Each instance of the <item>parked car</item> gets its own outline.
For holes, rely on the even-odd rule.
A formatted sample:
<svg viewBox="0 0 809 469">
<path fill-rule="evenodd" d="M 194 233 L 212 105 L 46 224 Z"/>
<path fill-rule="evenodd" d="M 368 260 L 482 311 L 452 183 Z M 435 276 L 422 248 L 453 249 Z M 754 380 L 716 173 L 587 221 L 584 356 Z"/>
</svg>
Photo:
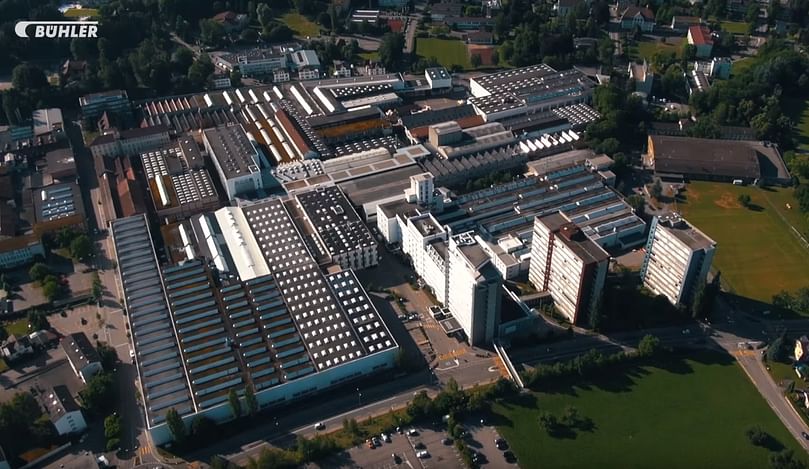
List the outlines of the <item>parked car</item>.
<svg viewBox="0 0 809 469">
<path fill-rule="evenodd" d="M 381 442 L 378 438 L 374 437 L 370 440 L 373 442 L 374 446 L 381 446 Z"/>
<path fill-rule="evenodd" d="M 389 443 L 391 442 L 391 438 L 389 434 L 382 433 L 380 436 L 381 439 L 386 442 Z"/>
<path fill-rule="evenodd" d="M 416 436 L 419 434 L 418 431 L 412 428 L 407 430 L 407 435 L 410 436 Z"/>
<path fill-rule="evenodd" d="M 498 438 L 495 440 L 495 444 L 498 450 L 504 450 L 508 449 L 508 445 L 505 439 L 503 438 Z"/>
<path fill-rule="evenodd" d="M 506 451 L 503 453 L 506 461 L 511 464 L 516 463 L 517 459 L 513 452 L 511 451 Z"/>
<path fill-rule="evenodd" d="M 368 448 L 373 449 L 375 448 L 375 446 L 372 440 L 371 441 L 370 439 L 366 441 Z"/>
<path fill-rule="evenodd" d="M 430 457 L 430 456 L 429 452 L 425 450 L 421 450 L 416 453 L 416 456 L 421 459 L 425 459 Z"/>
<path fill-rule="evenodd" d="M 314 429 L 318 431 L 325 429 L 325 425 L 321 422 L 319 422 L 315 424 Z"/>
<path fill-rule="evenodd" d="M 414 448 L 419 450 L 426 449 L 426 447 L 423 442 L 418 442 L 414 444 Z"/>
</svg>

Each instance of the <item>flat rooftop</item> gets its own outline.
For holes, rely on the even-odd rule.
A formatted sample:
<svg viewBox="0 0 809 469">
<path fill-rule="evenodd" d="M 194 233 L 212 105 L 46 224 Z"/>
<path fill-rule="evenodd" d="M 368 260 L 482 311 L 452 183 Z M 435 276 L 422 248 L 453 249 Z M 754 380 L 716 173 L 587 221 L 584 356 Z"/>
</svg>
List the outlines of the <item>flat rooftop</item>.
<svg viewBox="0 0 809 469">
<path fill-rule="evenodd" d="M 711 248 L 716 246 L 716 242 L 675 213 L 671 213 L 658 218 L 658 223 L 679 240 L 693 250 L 701 250 Z"/>
<path fill-rule="evenodd" d="M 132 336 L 147 423 L 150 428 L 165 421 L 165 413 L 172 407 L 181 415 L 193 413 L 195 408 L 185 370 L 185 364 L 181 356 L 174 325 L 164 293 L 161 275 L 145 215 L 113 220 L 110 228 L 122 284 L 127 316 Z"/>
<path fill-rule="evenodd" d="M 582 231 L 559 212 L 556 212 L 536 218 L 538 222 L 546 226 L 551 232 L 555 234 L 557 239 L 564 243 L 574 254 L 586 264 L 597 262 L 601 262 L 609 259 L 609 254 L 597 244 L 585 236 Z"/>
<path fill-rule="evenodd" d="M 340 255 L 354 250 L 376 245 L 376 241 L 341 190 L 335 186 L 331 186 L 297 194 L 295 198 L 300 205 L 308 220 L 316 230 L 318 236 L 323 243 L 330 256 Z"/>
<path fill-rule="evenodd" d="M 232 179 L 258 172 L 257 159 L 257 153 L 241 125 L 225 125 L 203 130 L 203 134 L 212 151 L 211 157 L 215 159 L 227 179 Z"/>
</svg>

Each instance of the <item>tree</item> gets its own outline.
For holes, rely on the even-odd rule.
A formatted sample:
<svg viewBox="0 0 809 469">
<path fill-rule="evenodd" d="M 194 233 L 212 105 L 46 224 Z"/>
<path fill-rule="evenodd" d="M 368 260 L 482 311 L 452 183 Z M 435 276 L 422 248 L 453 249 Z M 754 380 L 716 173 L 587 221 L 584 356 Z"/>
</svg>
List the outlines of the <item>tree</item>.
<svg viewBox="0 0 809 469">
<path fill-rule="evenodd" d="M 500 56 L 498 52 L 496 50 L 492 52 L 491 57 L 491 61 L 492 65 L 496 66 L 499 65 L 500 60 Z"/>
<path fill-rule="evenodd" d="M 789 339 L 785 330 L 781 335 L 773 340 L 769 345 L 766 351 L 767 360 L 773 362 L 783 362 L 787 359 L 789 352 Z"/>
<path fill-rule="evenodd" d="M 415 395 L 413 399 L 407 407 L 407 413 L 415 420 L 427 418 L 434 414 L 434 408 L 432 400 L 427 395 L 425 391 L 421 391 Z"/>
<path fill-rule="evenodd" d="M 244 393 L 244 397 L 247 408 L 248 413 L 250 416 L 254 416 L 257 414 L 259 407 L 252 385 L 250 384 L 245 386 Z"/>
<path fill-rule="evenodd" d="M 97 271 L 94 271 L 92 277 L 91 293 L 91 297 L 94 301 L 98 301 L 102 298 L 103 294 L 103 286 Z"/>
<path fill-rule="evenodd" d="M 27 319 L 29 324 L 29 330 L 34 331 L 46 330 L 50 329 L 50 325 L 48 321 L 47 316 L 41 311 L 35 309 L 29 311 L 27 315 Z"/>
<path fill-rule="evenodd" d="M 72 240 L 70 244 L 70 253 L 73 258 L 82 261 L 87 259 L 93 254 L 94 246 L 92 240 L 85 234 L 81 234 Z"/>
<path fill-rule="evenodd" d="M 637 215 L 641 217 L 645 214 L 645 200 L 643 196 L 637 194 L 633 194 L 626 199 L 627 203 L 632 207 Z"/>
<path fill-rule="evenodd" d="M 41 283 L 51 272 L 50 268 L 46 265 L 44 263 L 38 262 L 31 267 L 28 272 L 29 276 L 33 281 Z"/>
<path fill-rule="evenodd" d="M 470 57 L 470 61 L 473 67 L 475 68 L 479 68 L 482 64 L 482 58 L 480 54 L 472 54 Z"/>
<path fill-rule="evenodd" d="M 111 451 L 115 450 L 120 446 L 121 428 L 121 420 L 119 416 L 115 414 L 106 417 L 104 421 L 104 434 L 107 442 L 106 447 L 107 451 Z"/>
<path fill-rule="evenodd" d="M 108 344 L 100 342 L 97 342 L 96 347 L 102 367 L 107 372 L 113 372 L 117 366 L 119 359 L 116 350 Z"/>
<path fill-rule="evenodd" d="M 558 428 L 558 421 L 555 415 L 547 411 L 543 411 L 539 416 L 538 419 L 540 427 L 544 430 L 549 434 L 552 434 L 556 432 Z"/>
<path fill-rule="evenodd" d="M 204 443 L 212 441 L 217 435 L 217 426 L 215 422 L 209 418 L 197 415 L 192 421 L 191 426 L 191 435 L 200 443 Z"/>
<path fill-rule="evenodd" d="M 188 77 L 192 85 L 196 89 L 203 89 L 208 81 L 209 77 L 214 73 L 215 68 L 208 55 L 203 53 L 190 67 L 188 73 Z"/>
<path fill-rule="evenodd" d="M 53 275 L 49 275 L 42 281 L 42 290 L 43 294 L 48 301 L 52 302 L 60 296 L 61 292 L 61 287 L 57 278 Z"/>
<path fill-rule="evenodd" d="M 12 72 L 12 86 L 17 90 L 24 93 L 30 90 L 40 90 L 49 86 L 45 73 L 38 66 L 25 63 L 15 66 Z"/>
<path fill-rule="evenodd" d="M 234 68 L 231 72 L 229 76 L 230 80 L 232 86 L 238 87 L 241 86 L 242 79 L 242 75 L 239 69 L 238 68 Z"/>
<path fill-rule="evenodd" d="M 116 400 L 116 388 L 111 374 L 107 373 L 101 373 L 95 375 L 88 381 L 86 387 L 78 393 L 84 406 L 91 414 L 100 415 L 106 413 L 106 411 L 114 407 Z"/>
<path fill-rule="evenodd" d="M 778 453 L 771 454 L 769 458 L 770 466 L 773 469 L 806 469 L 806 464 L 796 457 L 792 450 L 785 450 Z"/>
<path fill-rule="evenodd" d="M 661 80 L 663 91 L 666 96 L 673 99 L 684 98 L 686 90 L 685 87 L 686 84 L 684 74 L 682 68 L 677 64 L 673 64 L 668 66 Z"/>
<path fill-rule="evenodd" d="M 204 19 L 199 22 L 200 28 L 200 40 L 205 44 L 209 46 L 216 47 L 223 43 L 225 35 L 225 31 L 223 25 L 211 19 Z"/>
<path fill-rule="evenodd" d="M 187 434 L 185 425 L 182 419 L 178 413 L 174 408 L 170 408 L 167 412 L 165 417 L 167 425 L 176 443 L 181 445 L 185 442 Z"/>
<path fill-rule="evenodd" d="M 388 70 L 392 71 L 397 69 L 403 56 L 403 51 L 405 44 L 403 35 L 399 33 L 386 33 L 382 38 L 378 51 L 380 63 Z"/>
<path fill-rule="evenodd" d="M 659 338 L 655 336 L 647 334 L 640 341 L 638 347 L 638 355 L 641 357 L 651 357 L 657 354 L 662 349 L 661 343 Z"/>
<path fill-rule="evenodd" d="M 259 38 L 258 32 L 254 29 L 250 28 L 245 28 L 240 34 L 240 40 L 247 43 L 255 43 Z"/>
<path fill-rule="evenodd" d="M 748 427 L 744 432 L 750 443 L 756 446 L 766 446 L 770 441 L 771 436 L 760 428 L 757 424 L 754 426 Z"/>
<path fill-rule="evenodd" d="M 744 207 L 746 208 L 750 208 L 751 206 L 751 196 L 747 194 L 740 194 L 737 199 L 740 204 Z"/>
<path fill-rule="evenodd" d="M 241 402 L 235 390 L 232 387 L 228 394 L 228 401 L 234 418 L 239 418 L 242 414 Z"/>
<path fill-rule="evenodd" d="M 662 197 L 663 191 L 662 182 L 658 179 L 656 179 L 651 189 L 651 193 L 652 197 L 658 200 Z"/>
</svg>

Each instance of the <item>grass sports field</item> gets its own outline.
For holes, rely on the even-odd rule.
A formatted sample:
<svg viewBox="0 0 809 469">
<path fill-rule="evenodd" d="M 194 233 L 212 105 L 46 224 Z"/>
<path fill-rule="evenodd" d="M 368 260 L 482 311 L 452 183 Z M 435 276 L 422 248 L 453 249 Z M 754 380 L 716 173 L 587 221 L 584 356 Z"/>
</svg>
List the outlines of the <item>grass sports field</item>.
<svg viewBox="0 0 809 469">
<path fill-rule="evenodd" d="M 695 182 L 689 184 L 685 193 L 686 201 L 677 207 L 689 221 L 715 240 L 718 245 L 713 267 L 722 271 L 723 280 L 739 295 L 767 302 L 771 301 L 773 295 L 782 290 L 794 291 L 809 284 L 809 252 L 792 232 L 791 224 L 805 237 L 809 240 L 809 224 L 804 216 L 800 214 L 790 188 L 759 189 L 754 187 L 735 186 L 727 183 Z M 749 194 L 752 199 L 753 209 L 746 209 L 736 201 L 740 194 Z M 786 208 L 787 203 L 791 205 L 791 209 Z"/>
<path fill-rule="evenodd" d="M 416 54 L 426 58 L 435 57 L 442 66 L 449 68 L 455 65 L 459 65 L 465 69 L 471 69 L 472 67 L 467 50 L 466 45 L 459 40 L 455 40 L 428 38 L 416 38 Z"/>
<path fill-rule="evenodd" d="M 98 17 L 99 13 L 97 9 L 91 8 L 72 8 L 64 11 L 64 16 L 68 18 Z"/>
<path fill-rule="evenodd" d="M 523 396 L 514 403 L 498 404 L 494 409 L 499 415 L 499 431 L 508 440 L 522 467 L 611 467 L 611 463 L 620 462 L 620 467 L 768 467 L 771 450 L 751 445 L 744 432 L 749 426 L 758 425 L 786 448 L 801 454 L 800 448 L 730 356 L 707 351 L 688 359 L 673 357 L 662 358 L 657 366 L 624 366 L 588 383 L 552 388 L 548 391 Z M 580 416 L 591 421 L 592 429 L 571 429 L 552 437 L 538 425 L 538 416 L 547 410 L 559 419 L 567 406 L 574 406 Z"/>
<path fill-rule="evenodd" d="M 308 36 L 312 37 L 320 35 L 320 29 L 318 25 L 312 22 L 304 16 L 297 13 L 287 13 L 281 17 L 281 21 L 294 31 L 298 36 Z"/>
<path fill-rule="evenodd" d="M 786 106 L 786 113 L 795 123 L 795 137 L 798 148 L 804 151 L 809 151 L 809 101 L 790 100 Z"/>
</svg>

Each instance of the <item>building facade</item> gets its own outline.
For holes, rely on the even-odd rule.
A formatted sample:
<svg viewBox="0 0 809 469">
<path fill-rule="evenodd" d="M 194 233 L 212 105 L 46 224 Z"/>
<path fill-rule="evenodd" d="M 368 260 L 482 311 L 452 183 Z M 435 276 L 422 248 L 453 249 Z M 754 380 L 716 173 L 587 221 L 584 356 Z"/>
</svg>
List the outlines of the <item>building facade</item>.
<svg viewBox="0 0 809 469">
<path fill-rule="evenodd" d="M 259 163 L 258 151 L 249 139 L 241 125 L 227 125 L 203 130 L 203 139 L 204 147 L 213 162 L 229 200 L 232 200 L 239 195 L 255 191 L 262 188 L 263 184 Z"/>
<path fill-rule="evenodd" d="M 466 334 L 469 344 L 475 346 L 489 344 L 496 337 L 500 321 L 501 303 L 503 279 L 471 232 L 450 236 L 448 247 L 449 266 L 447 280 L 449 287 L 447 298 L 449 310 L 458 321 Z"/>
<path fill-rule="evenodd" d="M 91 143 L 89 147 L 94 158 L 113 158 L 121 156 L 129 156 L 136 155 L 151 150 L 156 149 L 169 144 L 170 140 L 169 129 L 161 125 L 153 127 L 131 129 L 123 131 L 115 131 L 98 137 Z"/>
<path fill-rule="evenodd" d="M 597 244 L 586 237 L 583 232 L 559 212 L 535 218 L 529 274 L 529 281 L 537 290 L 549 292 L 557 309 L 570 323 L 577 324 L 589 318 L 601 296 L 609 264 L 609 254 Z"/>
<path fill-rule="evenodd" d="M 695 291 L 707 278 L 716 249 L 716 243 L 706 235 L 691 225 L 677 214 L 671 214 L 661 217 L 655 217 L 650 226 L 650 231 L 646 247 L 646 253 L 642 267 L 641 276 L 644 285 L 656 294 L 666 296 L 672 304 L 690 306 Z"/>
</svg>

